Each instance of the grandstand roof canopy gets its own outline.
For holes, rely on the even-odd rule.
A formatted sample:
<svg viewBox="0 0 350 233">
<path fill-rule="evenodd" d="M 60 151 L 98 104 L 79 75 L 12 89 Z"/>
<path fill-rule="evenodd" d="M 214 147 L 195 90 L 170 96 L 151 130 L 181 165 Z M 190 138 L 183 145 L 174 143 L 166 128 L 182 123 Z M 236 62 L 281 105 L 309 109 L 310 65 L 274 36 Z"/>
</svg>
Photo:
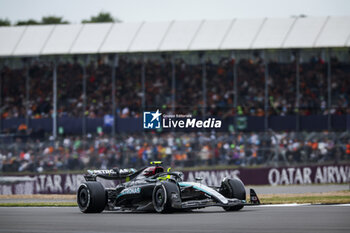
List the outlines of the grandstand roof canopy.
<svg viewBox="0 0 350 233">
<path fill-rule="evenodd" d="M 215 50 L 234 50 L 267 49 L 346 47 L 350 47 L 350 16 L 343 17 L 317 17 L 295 18 L 272 18 L 217 20 L 182 21 L 160 22 L 142 22 L 106 23 L 71 25 L 52 25 L 0 27 L 0 56 L 4 57 L 15 56 L 29 56 L 75 54 L 116 53 L 149 52 L 182 51 Z"/>
</svg>

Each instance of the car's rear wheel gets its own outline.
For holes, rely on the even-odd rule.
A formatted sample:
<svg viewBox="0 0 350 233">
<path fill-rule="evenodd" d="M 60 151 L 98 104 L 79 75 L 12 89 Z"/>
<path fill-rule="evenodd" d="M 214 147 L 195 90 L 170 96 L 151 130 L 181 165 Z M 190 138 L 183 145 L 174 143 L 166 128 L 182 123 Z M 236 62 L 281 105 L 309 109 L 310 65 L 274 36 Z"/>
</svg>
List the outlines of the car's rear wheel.
<svg viewBox="0 0 350 233">
<path fill-rule="evenodd" d="M 84 213 L 99 213 L 103 211 L 105 207 L 107 202 L 106 193 L 104 188 L 101 183 L 97 182 L 84 182 L 86 183 L 82 183 L 78 189 L 77 194 L 77 202 L 80 210 Z"/>
<path fill-rule="evenodd" d="M 241 200 L 246 200 L 246 193 L 245 188 L 243 182 L 239 179 L 235 178 L 233 179 L 226 179 L 222 182 L 221 189 L 220 193 L 224 195 L 225 197 L 230 198 L 235 198 Z M 238 204 L 238 205 L 227 207 L 222 207 L 227 211 L 237 211 L 243 208 L 245 206 L 242 204 Z"/>
</svg>

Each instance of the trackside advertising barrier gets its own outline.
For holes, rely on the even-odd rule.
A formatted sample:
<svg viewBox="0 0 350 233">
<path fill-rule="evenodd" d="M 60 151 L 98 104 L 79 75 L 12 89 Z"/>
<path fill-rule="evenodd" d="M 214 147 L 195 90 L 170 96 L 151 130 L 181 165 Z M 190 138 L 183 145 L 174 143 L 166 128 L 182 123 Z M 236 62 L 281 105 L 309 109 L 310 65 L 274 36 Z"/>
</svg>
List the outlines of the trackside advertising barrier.
<svg viewBox="0 0 350 233">
<path fill-rule="evenodd" d="M 194 181 L 196 177 L 203 178 L 202 182 L 208 185 L 220 186 L 221 180 L 225 177 L 238 177 L 247 185 L 285 185 L 306 184 L 345 183 L 349 183 L 350 179 L 350 163 L 343 165 L 304 166 L 295 167 L 243 168 L 220 170 L 211 170 L 189 171 L 184 172 L 185 180 Z M 0 195 L 23 194 L 71 194 L 75 192 L 80 183 L 84 181 L 83 175 L 79 174 L 37 174 L 39 175 L 7 176 L 0 176 Z M 105 187 L 112 187 L 118 183 L 113 181 L 99 179 L 103 183 Z"/>
</svg>

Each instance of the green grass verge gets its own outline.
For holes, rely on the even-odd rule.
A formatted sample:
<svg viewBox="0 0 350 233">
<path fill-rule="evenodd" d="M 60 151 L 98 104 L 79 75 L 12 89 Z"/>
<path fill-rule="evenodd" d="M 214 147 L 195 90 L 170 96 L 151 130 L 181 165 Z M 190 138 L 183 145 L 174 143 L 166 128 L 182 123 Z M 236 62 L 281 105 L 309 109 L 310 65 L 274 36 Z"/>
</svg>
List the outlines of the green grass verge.
<svg viewBox="0 0 350 233">
<path fill-rule="evenodd" d="M 260 199 L 261 203 L 266 204 L 281 204 L 296 203 L 301 204 L 305 203 L 318 204 L 345 204 L 350 203 L 350 195 L 348 196 L 315 196 L 295 197 L 285 197 L 281 196 L 271 197 L 261 197 Z"/>
<path fill-rule="evenodd" d="M 31 203 L 17 202 L 19 203 L 16 202 L 12 203 L 0 203 L 0 207 L 76 207 L 77 205 L 77 203 L 73 202 L 35 202 Z"/>
</svg>

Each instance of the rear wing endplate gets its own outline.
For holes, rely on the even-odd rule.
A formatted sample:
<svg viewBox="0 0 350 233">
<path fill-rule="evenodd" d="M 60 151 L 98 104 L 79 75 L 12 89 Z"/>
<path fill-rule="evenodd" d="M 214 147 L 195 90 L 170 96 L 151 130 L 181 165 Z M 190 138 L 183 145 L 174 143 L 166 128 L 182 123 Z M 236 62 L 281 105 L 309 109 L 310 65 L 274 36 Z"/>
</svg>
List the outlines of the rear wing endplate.
<svg viewBox="0 0 350 233">
<path fill-rule="evenodd" d="M 254 189 L 250 189 L 250 202 L 249 204 L 255 205 L 259 205 L 260 203 L 260 201 Z"/>
</svg>

